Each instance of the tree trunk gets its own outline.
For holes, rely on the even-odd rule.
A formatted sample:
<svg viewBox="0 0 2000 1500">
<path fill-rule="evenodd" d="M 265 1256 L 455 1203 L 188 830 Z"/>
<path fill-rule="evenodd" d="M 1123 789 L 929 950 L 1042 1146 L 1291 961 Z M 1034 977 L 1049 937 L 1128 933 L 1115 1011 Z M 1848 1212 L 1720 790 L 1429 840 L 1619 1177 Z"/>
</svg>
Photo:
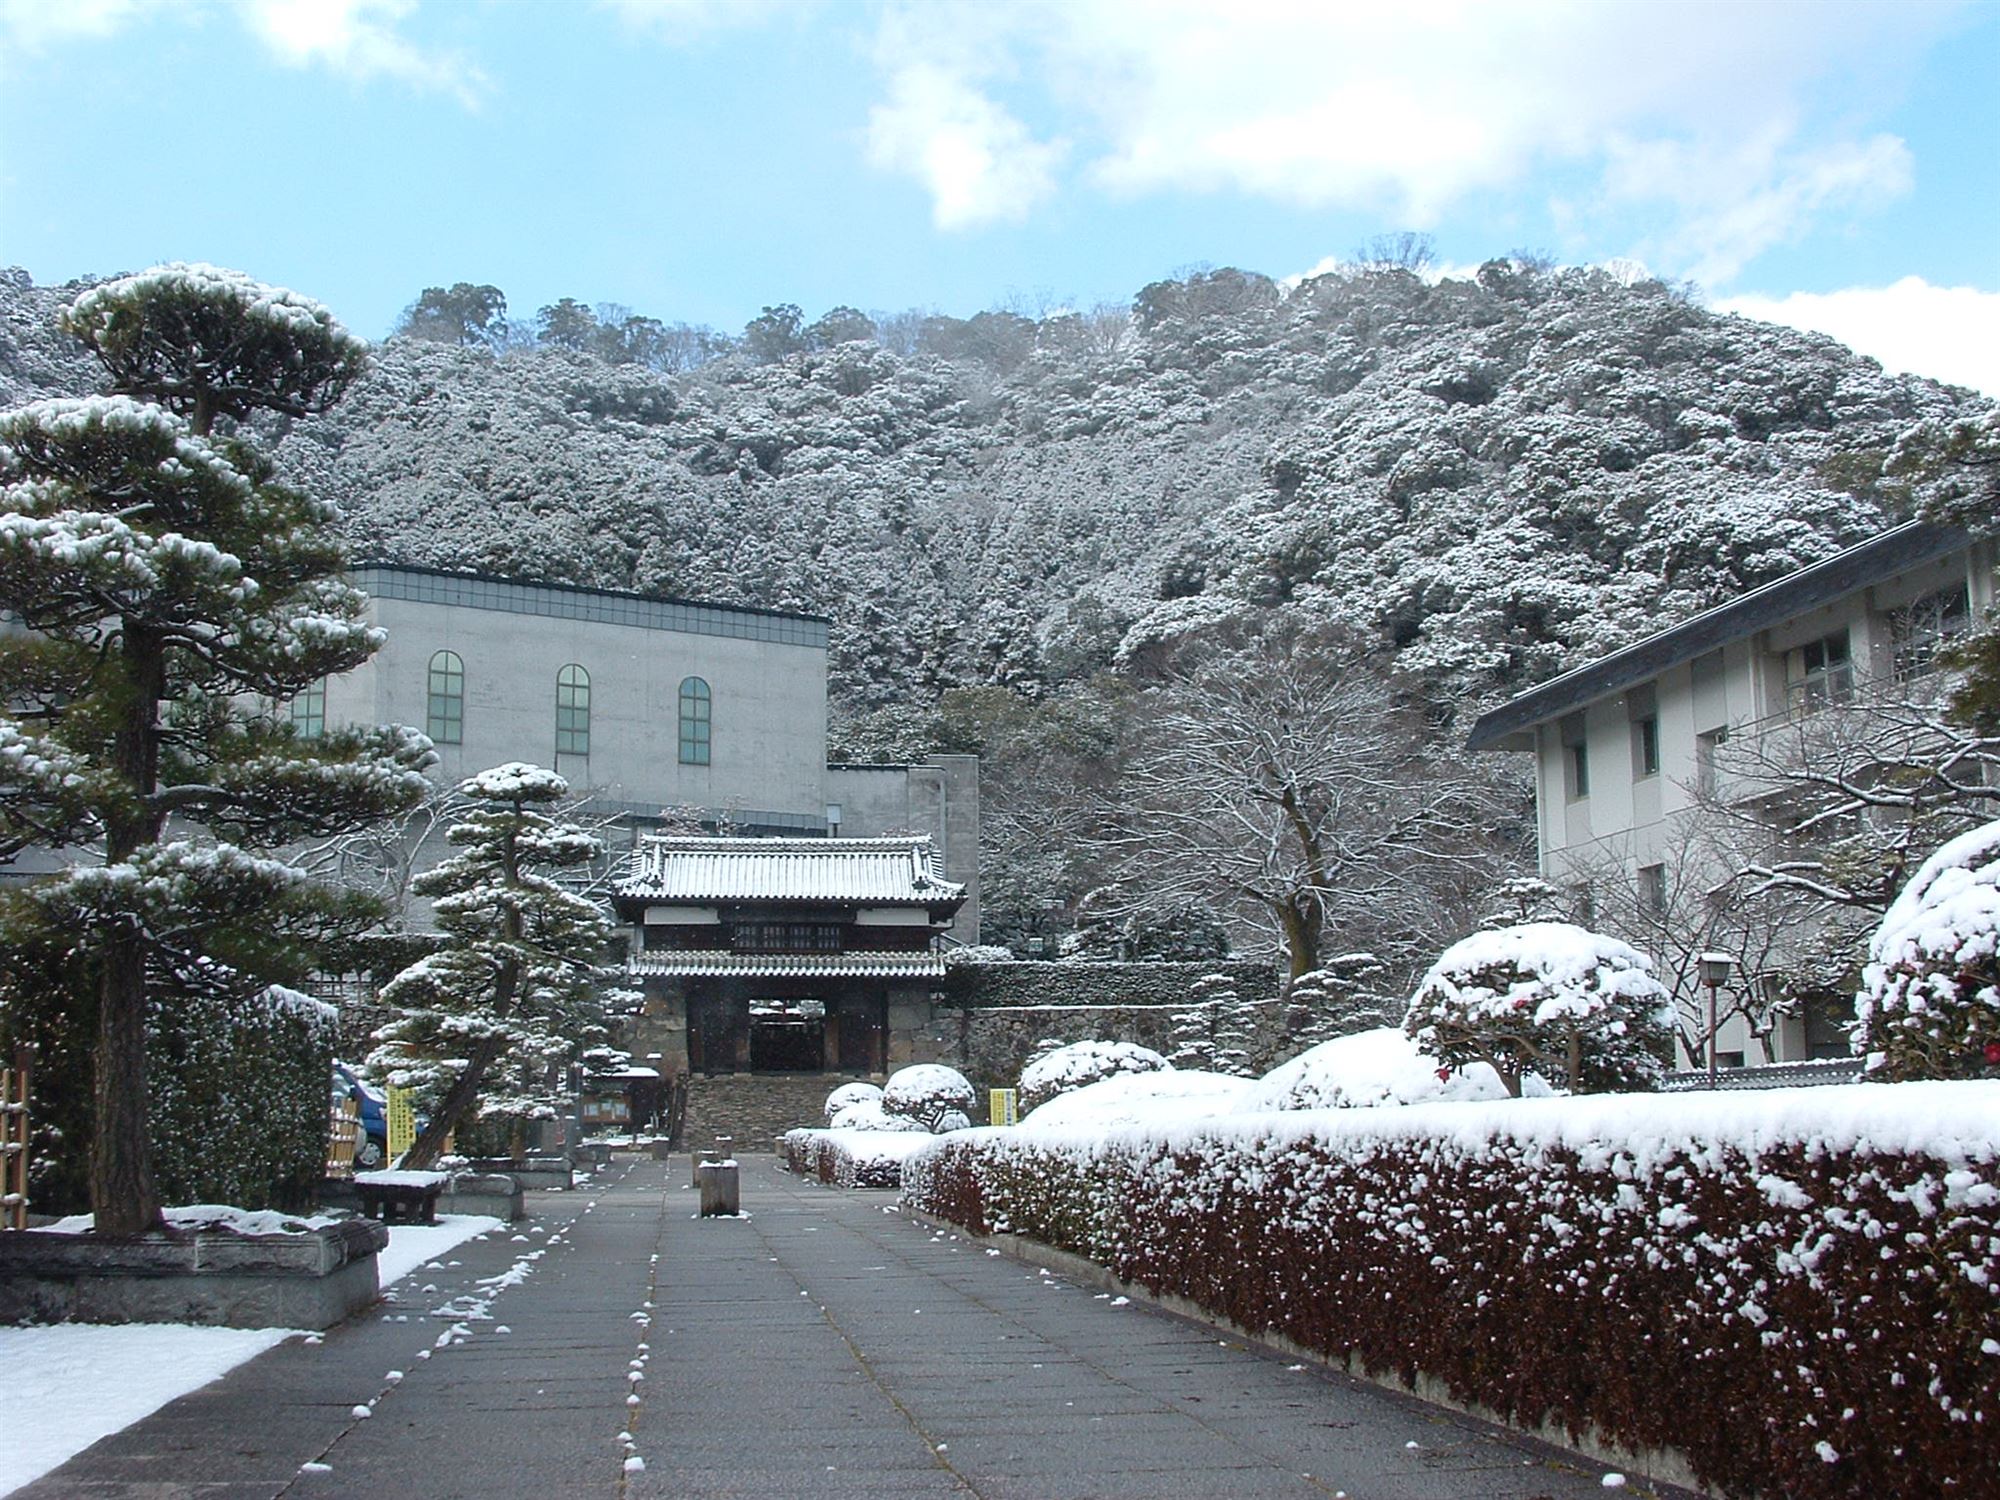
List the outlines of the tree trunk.
<svg viewBox="0 0 2000 1500">
<path fill-rule="evenodd" d="M 506 1048 L 506 1038 L 495 1035 L 481 1039 L 470 1051 L 466 1067 L 453 1082 L 429 1120 L 399 1164 L 405 1170 L 427 1170 L 433 1167 L 442 1153 L 444 1142 L 476 1099 L 487 1071 Z"/>
<path fill-rule="evenodd" d="M 139 934 L 121 931 L 111 935 L 103 959 L 95 1049 L 91 1191 L 95 1225 L 99 1233 L 125 1235 L 144 1233 L 163 1222 L 152 1172 L 146 1058 L 147 991 L 144 947 Z M 164 650 L 151 632 L 127 620 L 121 650 L 130 690 L 112 748 L 113 764 L 131 789 L 143 798 L 156 790 L 158 757 L 157 708 L 164 682 Z M 161 821 L 157 814 L 112 819 L 106 831 L 106 863 L 119 863 L 159 837 Z"/>
<path fill-rule="evenodd" d="M 94 1128 L 91 1163 L 91 1193 L 97 1233 L 109 1235 L 135 1235 L 159 1227 L 163 1219 L 151 1169 L 146 1070 L 146 994 L 143 952 L 135 942 L 123 941 L 105 953 L 98 1011 L 94 1081 Z"/>
</svg>

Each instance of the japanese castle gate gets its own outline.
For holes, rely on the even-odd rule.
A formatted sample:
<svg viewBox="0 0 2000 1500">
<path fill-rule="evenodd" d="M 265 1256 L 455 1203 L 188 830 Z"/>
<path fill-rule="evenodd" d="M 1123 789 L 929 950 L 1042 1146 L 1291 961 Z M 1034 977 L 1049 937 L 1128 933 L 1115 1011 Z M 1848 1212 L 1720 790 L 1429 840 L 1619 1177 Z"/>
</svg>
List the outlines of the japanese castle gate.
<svg viewBox="0 0 2000 1500">
<path fill-rule="evenodd" d="M 646 996 L 633 1047 L 666 1074 L 813 1073 L 880 1074 L 914 1059 L 931 1027 L 933 985 L 945 972 L 940 937 L 967 896 L 964 886 L 938 877 L 929 836 L 840 839 L 725 838 L 654 835 L 643 838 L 613 893 L 617 910 L 633 929 L 630 971 Z"/>
</svg>

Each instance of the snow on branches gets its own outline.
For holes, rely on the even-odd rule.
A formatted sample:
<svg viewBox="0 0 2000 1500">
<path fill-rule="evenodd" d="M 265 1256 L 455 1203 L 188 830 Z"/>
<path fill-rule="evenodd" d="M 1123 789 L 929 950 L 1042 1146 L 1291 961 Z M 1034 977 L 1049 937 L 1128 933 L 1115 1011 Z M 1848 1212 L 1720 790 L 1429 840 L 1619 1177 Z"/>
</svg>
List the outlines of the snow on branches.
<svg viewBox="0 0 2000 1500">
<path fill-rule="evenodd" d="M 1664 1074 L 1668 1043 L 1667 992 L 1651 974 L 1652 963 L 1627 944 L 1568 923 L 1541 922 L 1476 933 L 1449 947 L 1423 977 L 1410 1004 L 1404 1030 L 1417 1045 L 1455 1069 L 1481 1062 L 1491 1065 L 1512 1096 L 1521 1094 L 1523 1075 L 1531 1070 L 1574 1091 L 1646 1085 Z"/>
<path fill-rule="evenodd" d="M 1871 941 L 1857 1005 L 1856 1050 L 1866 1056 L 1869 1076 L 1893 1080 L 1985 1076 L 2000 1070 L 2000 821 L 1967 832 L 1943 846 L 1920 867 L 1885 915 Z"/>
</svg>

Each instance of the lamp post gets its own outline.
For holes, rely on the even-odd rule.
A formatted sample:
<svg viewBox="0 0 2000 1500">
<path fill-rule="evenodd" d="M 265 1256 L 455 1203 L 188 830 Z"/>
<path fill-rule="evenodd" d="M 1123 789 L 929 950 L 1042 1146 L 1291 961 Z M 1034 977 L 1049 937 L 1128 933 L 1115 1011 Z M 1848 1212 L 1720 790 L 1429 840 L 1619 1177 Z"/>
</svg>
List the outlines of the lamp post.
<svg viewBox="0 0 2000 1500">
<path fill-rule="evenodd" d="M 1701 954 L 1697 960 L 1701 981 L 1707 988 L 1707 1085 L 1712 1091 L 1717 1085 L 1718 988 L 1729 981 L 1734 965 L 1734 959 L 1730 954 L 1712 951 Z"/>
</svg>

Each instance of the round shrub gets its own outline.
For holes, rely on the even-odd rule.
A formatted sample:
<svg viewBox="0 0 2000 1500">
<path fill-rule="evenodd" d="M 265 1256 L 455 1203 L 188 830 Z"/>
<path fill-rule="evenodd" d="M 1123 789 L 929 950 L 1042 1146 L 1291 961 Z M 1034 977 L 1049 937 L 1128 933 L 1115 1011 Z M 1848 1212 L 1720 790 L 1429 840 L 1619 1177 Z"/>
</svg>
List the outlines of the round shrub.
<svg viewBox="0 0 2000 1500">
<path fill-rule="evenodd" d="M 969 1117 L 977 1099 L 973 1087 L 960 1072 L 940 1064 L 918 1064 L 901 1069 L 890 1077 L 884 1089 L 882 1103 L 889 1113 L 917 1121 L 923 1128 L 935 1131 L 946 1114 L 954 1110 Z"/>
<path fill-rule="evenodd" d="M 834 1129 L 888 1132 L 921 1132 L 928 1129 L 926 1125 L 908 1117 L 887 1113 L 878 1098 L 860 1100 L 845 1107 L 831 1118 L 830 1127 Z"/>
<path fill-rule="evenodd" d="M 1411 1001 L 1403 1030 L 1423 1050 L 1456 1070 L 1482 1062 L 1490 1064 L 1512 1096 L 1521 1094 L 1523 1075 L 1533 1072 L 1555 1085 L 1579 1092 L 1650 1087 L 1664 1075 L 1671 1042 L 1667 991 L 1651 974 L 1651 962 L 1626 943 L 1565 922 L 1537 922 L 1476 933 L 1447 949 L 1424 977 Z"/>
<path fill-rule="evenodd" d="M 2000 821 L 1952 839 L 1925 862 L 1891 905 L 1871 941 L 1859 996 L 1853 1046 L 1865 1056 L 1867 1075 L 1889 1081 L 1976 1077 L 2000 1070 L 2000 862 Z"/>
<path fill-rule="evenodd" d="M 1024 1068 L 1019 1081 L 1019 1105 L 1026 1113 L 1057 1096 L 1119 1074 L 1161 1071 L 1170 1066 L 1159 1052 L 1128 1042 L 1083 1041 L 1039 1053 Z"/>
<path fill-rule="evenodd" d="M 851 1082 L 838 1087 L 829 1094 L 824 1104 L 825 1118 L 831 1123 L 840 1112 L 850 1106 L 865 1102 L 873 1102 L 879 1105 L 883 1092 L 879 1086 L 865 1082 Z"/>
</svg>

